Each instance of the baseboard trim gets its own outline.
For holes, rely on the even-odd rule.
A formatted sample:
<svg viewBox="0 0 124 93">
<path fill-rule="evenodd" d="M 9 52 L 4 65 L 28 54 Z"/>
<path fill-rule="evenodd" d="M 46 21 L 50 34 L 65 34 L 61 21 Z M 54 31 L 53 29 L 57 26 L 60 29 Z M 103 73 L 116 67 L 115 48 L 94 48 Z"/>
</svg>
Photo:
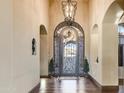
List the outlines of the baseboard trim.
<svg viewBox="0 0 124 93">
<path fill-rule="evenodd" d="M 93 84 L 99 88 L 101 88 L 101 85 L 89 74 L 88 73 L 88 77 L 93 83 Z"/>
<path fill-rule="evenodd" d="M 49 76 L 45 75 L 41 75 L 40 78 L 50 78 L 50 76 L 48 75 Z"/>
<path fill-rule="evenodd" d="M 40 83 L 39 83 L 28 93 L 39 93 L 40 87 Z"/>
<path fill-rule="evenodd" d="M 119 91 L 119 86 L 102 86 L 101 90 L 102 88 L 102 91 L 114 91 L 115 93 Z"/>
<path fill-rule="evenodd" d="M 91 75 L 88 75 L 88 77 L 100 90 L 104 92 L 105 91 L 117 91 L 118 93 L 119 87 L 120 86 L 103 86 L 96 81 Z"/>
</svg>

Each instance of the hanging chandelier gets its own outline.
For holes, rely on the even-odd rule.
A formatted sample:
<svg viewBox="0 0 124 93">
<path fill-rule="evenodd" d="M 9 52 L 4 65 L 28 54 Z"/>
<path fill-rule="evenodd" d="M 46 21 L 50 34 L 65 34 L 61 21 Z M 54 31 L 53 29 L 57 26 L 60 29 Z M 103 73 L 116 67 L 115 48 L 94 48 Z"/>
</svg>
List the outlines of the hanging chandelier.
<svg viewBox="0 0 124 93">
<path fill-rule="evenodd" d="M 65 21 L 74 21 L 74 19 L 76 12 L 77 6 L 77 2 L 76 1 L 68 0 L 66 1 L 62 1 L 62 8 L 65 19 Z"/>
</svg>

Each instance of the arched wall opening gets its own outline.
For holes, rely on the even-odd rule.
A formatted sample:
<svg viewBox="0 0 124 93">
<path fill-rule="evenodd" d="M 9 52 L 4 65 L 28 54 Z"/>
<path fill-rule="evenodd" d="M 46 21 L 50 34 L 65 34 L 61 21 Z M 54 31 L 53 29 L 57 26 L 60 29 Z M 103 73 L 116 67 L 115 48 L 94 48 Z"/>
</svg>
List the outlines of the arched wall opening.
<svg viewBox="0 0 124 93">
<path fill-rule="evenodd" d="M 118 35 L 118 23 L 122 15 L 123 14 L 121 14 L 123 10 L 122 8 L 122 4 L 124 7 L 124 3 L 123 2 L 120 7 L 120 4 L 117 2 L 121 2 L 121 0 L 116 0 L 118 1 L 115 1 L 111 4 L 106 13 L 103 20 L 102 27 L 102 84 L 106 86 L 107 85 L 111 85 L 118 86 L 118 76 L 119 78 L 118 73 L 118 46 L 119 42 Z"/>
<path fill-rule="evenodd" d="M 96 23 L 93 27 L 91 34 L 91 62 L 96 63 L 97 63 L 98 53 L 98 25 Z"/>
<path fill-rule="evenodd" d="M 57 76 L 79 76 L 83 75 L 84 71 L 83 73 L 83 65 L 82 67 L 83 63 L 85 54 L 84 55 L 85 51 L 85 37 L 83 29 L 79 24 L 73 21 L 65 21 L 63 22 L 62 22 L 58 25 L 57 26 L 54 32 L 54 68 L 55 66 L 54 75 Z"/>
<path fill-rule="evenodd" d="M 98 80 L 100 83 L 100 78 L 99 75 L 100 77 L 99 72 L 100 74 L 99 67 L 99 52 L 98 54 L 99 50 L 99 34 L 98 29 L 99 29 L 97 24 L 95 24 L 92 29 L 90 37 L 91 41 L 90 39 L 91 43 L 90 41 L 90 73 L 94 79 Z"/>
<path fill-rule="evenodd" d="M 41 25 L 40 28 L 40 75 L 41 77 L 48 76 L 48 33 L 45 26 L 43 25 Z"/>
<path fill-rule="evenodd" d="M 118 51 L 118 59 L 119 73 L 119 81 L 124 80 L 124 17 L 123 15 L 119 23 L 118 27 L 118 31 L 119 35 L 118 34 L 119 38 Z"/>
</svg>

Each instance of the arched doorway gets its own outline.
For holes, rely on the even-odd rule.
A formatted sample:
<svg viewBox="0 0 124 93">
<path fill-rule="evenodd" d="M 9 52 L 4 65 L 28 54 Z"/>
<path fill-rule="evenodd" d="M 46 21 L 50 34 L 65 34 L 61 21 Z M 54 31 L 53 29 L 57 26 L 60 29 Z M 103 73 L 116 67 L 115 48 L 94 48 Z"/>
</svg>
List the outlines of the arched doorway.
<svg viewBox="0 0 124 93">
<path fill-rule="evenodd" d="M 118 58 L 119 72 L 119 81 L 124 81 L 124 20 L 122 21 L 123 23 L 119 23 L 118 27 L 119 39 L 118 52 Z M 124 19 L 124 17 L 122 18 Z"/>
<path fill-rule="evenodd" d="M 102 52 L 102 60 L 103 58 L 102 68 L 103 72 L 102 70 L 103 77 L 102 78 L 103 80 L 108 80 L 108 82 L 102 81 L 105 82 L 104 84 L 110 83 L 108 84 L 118 85 L 118 80 L 120 76 L 120 71 L 118 71 L 119 67 L 118 66 L 118 54 L 119 50 L 118 52 L 119 39 L 118 28 L 118 23 L 119 25 L 121 18 L 122 20 L 124 10 L 122 9 L 124 9 L 122 5 L 124 5 L 124 0 L 115 0 L 109 7 L 105 14 L 102 25 L 102 50 L 105 50 L 103 51 Z M 115 74 L 110 74 L 110 73 L 114 73 Z M 106 73 L 107 71 L 107 75 Z"/>
<path fill-rule="evenodd" d="M 91 62 L 96 63 L 98 63 L 98 55 L 99 43 L 99 39 L 98 26 L 96 23 L 93 27 L 91 34 Z"/>
<path fill-rule="evenodd" d="M 99 28 L 98 24 L 94 24 L 96 25 L 93 25 L 92 30 L 90 33 L 91 34 L 90 37 L 90 73 L 91 73 L 93 77 L 98 77 L 100 81 L 100 76 L 99 72 L 100 66 L 100 57 L 99 48 L 100 50 L 99 45 L 99 41 L 100 43 L 99 37 L 100 39 L 99 34 Z"/>
<path fill-rule="evenodd" d="M 39 42 L 40 46 L 40 77 L 44 77 L 44 76 L 48 75 L 48 50 L 46 46 L 48 46 L 48 38 L 47 40 L 48 36 L 48 33 L 45 26 L 44 25 L 40 25 L 40 44 Z"/>
<path fill-rule="evenodd" d="M 77 23 L 73 21 L 65 21 L 61 23 L 56 27 L 54 34 L 54 53 L 55 69 L 55 75 L 64 76 L 78 76 L 82 74 L 83 74 L 83 69 L 82 65 L 83 65 L 84 54 L 84 50 L 85 46 L 84 41 L 85 37 L 84 36 L 84 32 L 81 26 Z"/>
</svg>

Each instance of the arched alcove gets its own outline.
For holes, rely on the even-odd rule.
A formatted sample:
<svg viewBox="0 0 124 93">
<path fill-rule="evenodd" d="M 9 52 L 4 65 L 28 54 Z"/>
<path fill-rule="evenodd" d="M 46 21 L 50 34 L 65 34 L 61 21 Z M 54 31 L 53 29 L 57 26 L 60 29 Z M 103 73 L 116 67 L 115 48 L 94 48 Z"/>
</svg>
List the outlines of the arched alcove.
<svg viewBox="0 0 124 93">
<path fill-rule="evenodd" d="M 117 0 L 113 2 L 108 9 L 104 17 L 102 25 L 102 76 L 103 84 L 106 85 L 110 84 L 112 85 L 116 85 L 117 87 L 118 83 L 118 45 L 119 41 L 118 36 L 118 23 L 121 18 L 123 12 L 122 5 L 124 6 L 124 2 L 121 3 L 121 6 L 119 2 L 123 1 L 121 0 Z"/>
<path fill-rule="evenodd" d="M 97 24 L 93 24 L 95 25 L 93 26 L 91 31 L 90 34 L 90 73 L 96 80 L 100 81 L 100 69 L 99 71 L 100 67 L 98 66 L 100 66 L 99 61 L 99 55 L 98 54 L 99 50 L 98 52 L 99 48 L 99 30 L 98 32 L 99 28 Z"/>
<path fill-rule="evenodd" d="M 47 48 L 48 44 L 48 34 L 46 33 L 48 33 L 45 26 L 44 25 L 40 25 L 40 72 L 41 78 L 43 76 L 47 76 L 48 74 L 48 46 Z"/>
<path fill-rule="evenodd" d="M 77 23 L 73 21 L 63 21 L 65 22 L 61 22 L 56 28 L 54 32 L 54 54 L 55 70 L 55 75 L 64 76 L 78 76 L 83 74 L 83 69 L 82 65 L 83 65 L 85 46 L 85 42 L 84 44 L 85 38 L 83 28 Z"/>
<path fill-rule="evenodd" d="M 112 3 L 105 14 L 104 19 L 103 19 L 103 24 L 108 24 L 108 23 L 114 24 L 114 23 L 117 24 L 117 18 L 119 22 L 120 19 L 122 15 L 123 12 L 123 9 L 120 7 L 120 5 L 118 4 L 118 2 L 115 1 L 115 2 Z M 118 0 L 119 1 L 119 0 Z"/>
<path fill-rule="evenodd" d="M 92 29 L 91 36 L 91 49 L 90 47 L 91 55 L 91 62 L 97 63 L 98 61 L 98 51 L 99 47 L 97 46 L 99 46 L 98 39 L 99 41 L 98 34 L 98 26 L 99 25 L 95 24 Z"/>
<path fill-rule="evenodd" d="M 45 26 L 44 25 L 40 25 L 40 35 L 47 35 L 47 31 Z"/>
</svg>

